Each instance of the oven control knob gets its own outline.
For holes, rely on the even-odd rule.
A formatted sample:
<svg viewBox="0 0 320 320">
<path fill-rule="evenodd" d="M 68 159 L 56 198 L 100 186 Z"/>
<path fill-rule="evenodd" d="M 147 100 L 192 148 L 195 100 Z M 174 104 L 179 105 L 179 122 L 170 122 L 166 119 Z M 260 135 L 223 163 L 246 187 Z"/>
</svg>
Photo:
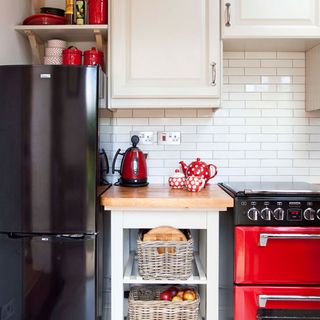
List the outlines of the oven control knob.
<svg viewBox="0 0 320 320">
<path fill-rule="evenodd" d="M 314 209 L 310 208 L 308 208 L 304 211 L 303 215 L 306 220 L 311 221 L 315 220 L 316 213 Z"/>
<path fill-rule="evenodd" d="M 318 210 L 316 215 L 319 220 L 320 218 L 320 209 Z"/>
<path fill-rule="evenodd" d="M 275 219 L 276 220 L 280 221 L 284 220 L 284 214 L 285 212 L 283 208 L 278 208 L 274 210 L 273 215 Z"/>
<path fill-rule="evenodd" d="M 264 220 L 270 221 L 271 220 L 272 210 L 269 208 L 267 207 L 261 210 L 261 218 Z"/>
<path fill-rule="evenodd" d="M 249 209 L 247 213 L 248 218 L 251 220 L 256 221 L 258 220 L 259 210 L 253 207 L 254 208 Z"/>
</svg>

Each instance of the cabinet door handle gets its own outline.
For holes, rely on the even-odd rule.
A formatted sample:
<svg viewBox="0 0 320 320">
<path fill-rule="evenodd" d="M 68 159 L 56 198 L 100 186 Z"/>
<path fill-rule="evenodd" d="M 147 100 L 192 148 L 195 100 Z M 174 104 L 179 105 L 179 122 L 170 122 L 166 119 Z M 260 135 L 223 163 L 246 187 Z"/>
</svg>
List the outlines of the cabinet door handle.
<svg viewBox="0 0 320 320">
<path fill-rule="evenodd" d="M 217 63 L 213 62 L 211 64 L 212 73 L 212 77 L 211 86 L 216 86 L 216 64 Z"/>
<path fill-rule="evenodd" d="M 225 24 L 226 27 L 230 27 L 231 25 L 231 13 L 230 6 L 231 8 L 231 3 L 226 3 L 225 6 L 226 6 L 227 20 Z"/>
</svg>

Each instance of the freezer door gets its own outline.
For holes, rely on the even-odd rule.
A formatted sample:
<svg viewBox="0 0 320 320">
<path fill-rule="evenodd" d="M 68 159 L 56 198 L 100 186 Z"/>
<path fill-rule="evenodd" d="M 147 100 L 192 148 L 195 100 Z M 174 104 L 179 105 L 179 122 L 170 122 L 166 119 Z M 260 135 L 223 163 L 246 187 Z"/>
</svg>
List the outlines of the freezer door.
<svg viewBox="0 0 320 320">
<path fill-rule="evenodd" d="M 93 66 L 1 66 L 0 72 L 0 148 L 2 155 L 0 159 L 0 232 L 61 233 L 86 233 L 95 232 L 97 123 L 97 104 L 98 68 Z"/>
<path fill-rule="evenodd" d="M 37 236 L 30 236 L 11 238 L 1 233 L 0 240 L 0 314 L 6 314 L 5 319 L 16 320 L 68 320 L 72 319 L 83 320 L 96 320 L 95 281 L 95 251 L 96 241 L 95 236 L 88 236 L 81 239 L 74 239 L 59 237 Z"/>
</svg>

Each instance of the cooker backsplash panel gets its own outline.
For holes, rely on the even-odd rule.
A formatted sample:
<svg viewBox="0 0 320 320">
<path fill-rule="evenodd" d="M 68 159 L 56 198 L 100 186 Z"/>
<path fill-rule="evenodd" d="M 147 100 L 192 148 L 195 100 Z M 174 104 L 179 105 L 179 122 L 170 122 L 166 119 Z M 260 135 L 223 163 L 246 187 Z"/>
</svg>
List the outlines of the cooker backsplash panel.
<svg viewBox="0 0 320 320">
<path fill-rule="evenodd" d="M 101 146 L 108 151 L 110 164 L 117 148 L 125 149 L 129 146 L 130 132 L 135 130 L 146 131 L 180 131 L 182 143 L 178 146 L 144 145 L 139 146 L 143 151 L 148 152 L 148 163 L 149 182 L 154 183 L 164 183 L 179 165 L 179 161 L 184 160 L 187 164 L 198 156 L 207 162 L 216 164 L 219 171 L 213 182 L 242 180 L 261 181 L 299 181 L 320 182 L 320 112 L 305 112 L 305 52 L 224 52 L 224 87 L 222 107 L 216 110 L 191 109 L 121 110 L 114 113 L 112 119 L 101 119 L 100 128 Z"/>
</svg>

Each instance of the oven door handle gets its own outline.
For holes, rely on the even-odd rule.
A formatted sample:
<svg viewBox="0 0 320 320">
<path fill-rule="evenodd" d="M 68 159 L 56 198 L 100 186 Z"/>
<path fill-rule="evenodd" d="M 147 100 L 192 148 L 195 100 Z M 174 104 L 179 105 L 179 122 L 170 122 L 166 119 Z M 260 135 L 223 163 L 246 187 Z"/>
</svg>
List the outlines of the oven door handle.
<svg viewBox="0 0 320 320">
<path fill-rule="evenodd" d="M 295 240 L 299 239 L 316 240 L 320 240 L 320 234 L 277 234 L 261 233 L 260 235 L 259 242 L 259 246 L 263 247 L 267 246 L 267 243 L 269 239 L 280 239 L 278 240 L 285 239 L 290 239 Z"/>
<path fill-rule="evenodd" d="M 320 302 L 320 296 L 308 296 L 290 295 L 259 295 L 258 298 L 258 304 L 260 308 L 265 308 L 266 306 L 267 301 L 294 301 L 313 302 Z"/>
</svg>

